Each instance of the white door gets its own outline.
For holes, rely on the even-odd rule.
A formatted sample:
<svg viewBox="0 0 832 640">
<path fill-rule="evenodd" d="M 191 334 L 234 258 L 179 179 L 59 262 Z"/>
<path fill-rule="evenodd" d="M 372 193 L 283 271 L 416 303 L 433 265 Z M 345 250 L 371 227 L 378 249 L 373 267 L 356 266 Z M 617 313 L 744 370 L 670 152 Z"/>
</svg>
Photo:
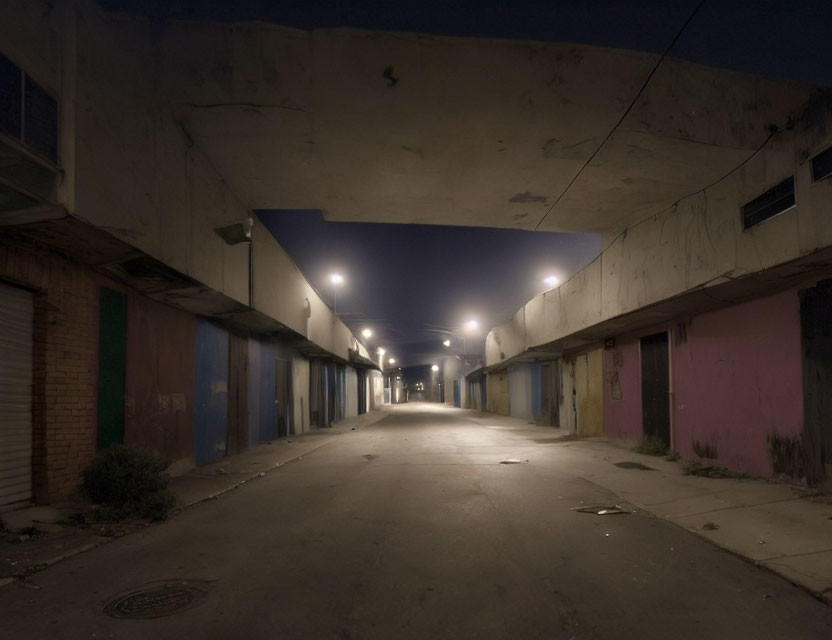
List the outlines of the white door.
<svg viewBox="0 0 832 640">
<path fill-rule="evenodd" d="M 32 363 L 33 341 L 33 297 L 31 293 L 18 288 L 0 284 L 0 506 L 29 500 L 31 496 L 32 438 Z"/>
</svg>

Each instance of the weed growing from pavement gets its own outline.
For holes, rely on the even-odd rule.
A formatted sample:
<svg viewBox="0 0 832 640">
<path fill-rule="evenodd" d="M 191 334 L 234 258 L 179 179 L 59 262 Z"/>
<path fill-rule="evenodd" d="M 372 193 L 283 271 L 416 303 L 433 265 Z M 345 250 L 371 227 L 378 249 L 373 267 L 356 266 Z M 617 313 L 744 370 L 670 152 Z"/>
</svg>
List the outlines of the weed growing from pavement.
<svg viewBox="0 0 832 640">
<path fill-rule="evenodd" d="M 688 462 L 683 469 L 683 474 L 701 477 L 718 478 L 744 479 L 749 478 L 747 474 L 740 472 L 733 471 L 724 467 L 702 465 L 697 462 Z"/>
<path fill-rule="evenodd" d="M 660 438 L 652 437 L 646 438 L 634 448 L 634 452 L 641 454 L 655 456 L 666 456 L 668 453 L 668 447 Z"/>
</svg>

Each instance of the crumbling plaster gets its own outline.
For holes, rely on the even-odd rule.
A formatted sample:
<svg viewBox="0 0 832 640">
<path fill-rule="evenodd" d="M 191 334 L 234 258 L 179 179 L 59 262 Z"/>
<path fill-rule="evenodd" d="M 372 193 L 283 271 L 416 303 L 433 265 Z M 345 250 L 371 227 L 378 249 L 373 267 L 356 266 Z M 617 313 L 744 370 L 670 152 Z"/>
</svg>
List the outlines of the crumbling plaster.
<svg viewBox="0 0 832 640">
<path fill-rule="evenodd" d="M 170 20 L 151 26 L 139 18 L 111 19 L 146 34 L 161 63 L 158 84 L 190 135 L 248 208 L 322 209 L 327 219 L 485 226 L 602 232 L 659 212 L 688 193 L 719 178 L 765 139 L 768 125 L 780 123 L 812 93 L 810 87 L 666 59 L 630 112 L 626 112 L 658 58 L 651 54 L 578 45 L 339 30 L 304 31 L 257 23 L 217 24 Z M 561 194 L 621 118 L 620 126 L 561 199 Z"/>
<path fill-rule="evenodd" d="M 66 3 L 12 2 L 0 5 L 0 31 L 3 37 L 2 51 L 58 97 L 61 110 L 61 162 L 63 170 L 59 202 L 68 212 L 235 301 L 262 311 L 340 358 L 347 359 L 354 337 L 320 298 L 265 228 L 253 229 L 253 296 L 249 301 L 249 247 L 246 243 L 230 246 L 213 230 L 217 227 L 248 220 L 250 211 L 183 127 L 181 105 L 169 92 L 168 60 L 158 45 L 165 37 L 165 25 L 138 20 L 122 20 L 101 11 L 92 0 L 74 0 Z M 213 60 L 212 73 L 221 75 L 221 68 L 243 67 L 245 63 L 223 55 L 211 40 L 215 33 L 186 29 L 194 37 L 204 36 L 198 49 L 203 60 Z"/>
<path fill-rule="evenodd" d="M 749 154 L 743 164 L 721 180 L 660 213 L 636 223 L 611 240 L 597 259 L 556 289 L 539 295 L 525 305 L 525 323 L 519 323 L 520 312 L 509 322 L 492 330 L 486 339 L 488 367 L 535 348 L 568 338 L 572 334 L 597 324 L 687 292 L 742 278 L 808 255 L 832 244 L 832 180 L 812 181 L 809 159 L 832 143 L 832 107 L 828 96 L 819 93 L 805 106 L 801 120 L 775 134 L 758 153 Z M 742 229 L 741 206 L 793 173 L 795 177 L 796 206 L 747 230 Z"/>
</svg>

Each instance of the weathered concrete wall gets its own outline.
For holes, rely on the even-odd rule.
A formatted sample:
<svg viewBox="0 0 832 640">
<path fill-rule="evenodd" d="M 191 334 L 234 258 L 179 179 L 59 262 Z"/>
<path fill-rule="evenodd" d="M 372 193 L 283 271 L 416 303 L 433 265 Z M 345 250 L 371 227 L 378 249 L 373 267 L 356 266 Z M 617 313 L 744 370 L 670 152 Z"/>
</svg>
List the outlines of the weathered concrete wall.
<svg viewBox="0 0 832 640">
<path fill-rule="evenodd" d="M 640 344 L 637 338 L 618 339 L 615 348 L 603 351 L 604 371 L 604 432 L 607 436 L 635 442 L 643 438 L 640 360 Z"/>
<path fill-rule="evenodd" d="M 798 436 L 803 428 L 803 397 L 799 305 L 796 291 L 789 291 L 694 317 L 686 327 L 687 340 L 672 349 L 671 364 L 673 395 L 673 443 L 684 459 L 694 459 L 761 476 L 772 474 L 767 445 L 767 435 Z M 714 459 L 704 460 L 697 455 L 693 443 L 711 446 L 717 454 Z"/>
<path fill-rule="evenodd" d="M 292 373 L 293 371 L 292 390 L 294 403 L 293 408 L 293 424 L 295 433 L 303 433 L 311 430 L 309 411 L 310 367 L 308 359 L 300 357 L 294 357 L 292 360 Z"/>
<path fill-rule="evenodd" d="M 105 19 L 97 8 L 80 1 L 77 14 L 75 155 L 75 214 L 207 286 L 245 304 L 248 300 L 248 248 L 243 244 L 229 247 L 213 228 L 245 220 L 248 215 L 205 156 L 190 141 L 174 117 L 167 97 L 160 92 L 159 80 L 163 62 L 147 54 L 154 49 L 154 35 L 151 28 L 139 28 L 133 23 Z"/>
<path fill-rule="evenodd" d="M 250 214 L 182 126 L 173 95 L 182 95 L 172 88 L 167 67 L 171 59 L 148 55 L 148 51 L 160 53 L 159 43 L 171 34 L 166 27 L 139 20 L 119 20 L 105 15 L 90 2 L 79 0 L 67 24 L 77 35 L 72 41 L 76 49 L 65 52 L 62 65 L 73 70 L 69 81 L 51 73 L 52 85 L 69 82 L 74 98 L 70 109 L 76 114 L 65 134 L 73 141 L 74 197 L 62 201 L 72 213 L 244 306 L 249 303 L 249 247 L 245 244 L 230 246 L 214 231 L 218 227 L 247 221 Z M 325 349 L 344 359 L 353 336 L 325 305 L 265 228 L 257 224 L 251 233 L 254 277 L 252 306 L 303 335 Z M 46 70 L 56 65 L 51 58 L 37 63 Z M 207 50 L 200 46 L 200 57 Z"/>
<path fill-rule="evenodd" d="M 195 319 L 192 315 L 153 301 L 132 292 L 127 300 L 124 442 L 150 448 L 174 461 L 186 459 L 193 463 L 193 441 Z"/>
<path fill-rule="evenodd" d="M 527 362 L 522 364 L 513 366 L 508 368 L 509 402 L 510 416 L 530 421 L 533 419 L 532 410 L 532 384 L 531 367 Z"/>
<path fill-rule="evenodd" d="M 807 106 L 793 129 L 780 130 L 760 152 L 750 156 L 745 164 L 723 179 L 662 212 L 634 224 L 613 239 L 597 259 L 557 289 L 542 294 L 525 304 L 525 323 L 519 327 L 520 310 L 511 321 L 492 330 L 487 339 L 486 359 L 489 367 L 535 347 L 561 340 L 580 330 L 695 289 L 701 289 L 794 260 L 832 243 L 832 181 L 812 182 L 808 159 L 832 143 L 832 107 L 827 99 L 819 97 Z M 793 173 L 796 178 L 796 206 L 747 230 L 743 230 L 740 207 Z"/>
</svg>

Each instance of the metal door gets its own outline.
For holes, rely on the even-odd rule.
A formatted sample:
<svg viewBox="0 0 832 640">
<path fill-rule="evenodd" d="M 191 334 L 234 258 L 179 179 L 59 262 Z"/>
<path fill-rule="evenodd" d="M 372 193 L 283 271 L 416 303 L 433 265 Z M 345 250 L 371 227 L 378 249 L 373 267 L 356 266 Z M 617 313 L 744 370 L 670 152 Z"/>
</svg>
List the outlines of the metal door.
<svg viewBox="0 0 832 640">
<path fill-rule="evenodd" d="M 805 476 L 810 485 L 819 484 L 832 478 L 832 316 L 832 280 L 819 282 L 818 287 L 800 292 L 800 306 L 804 407 L 804 431 L 801 438 L 802 454 L 782 455 L 777 460 L 775 472 L 788 474 L 796 477 Z"/>
<path fill-rule="evenodd" d="M 97 444 L 99 449 L 124 442 L 124 407 L 126 348 L 126 296 L 122 293 L 102 287 L 100 294 L 99 311 L 99 339 L 97 407 Z"/>
<path fill-rule="evenodd" d="M 557 366 L 550 362 L 541 363 L 540 371 L 541 407 L 541 419 L 540 423 L 544 425 L 557 426 L 559 410 L 558 403 Z"/>
<path fill-rule="evenodd" d="M 288 436 L 290 432 L 291 409 L 290 404 L 292 396 L 291 391 L 292 375 L 291 362 L 285 359 L 277 358 L 275 361 L 275 368 L 276 372 L 275 379 L 276 388 L 275 396 L 277 427 L 277 437 L 283 437 Z"/>
<path fill-rule="evenodd" d="M 367 374 L 366 370 L 358 370 L 357 373 L 358 413 L 359 415 L 367 413 Z"/>
<path fill-rule="evenodd" d="M 194 418 L 195 459 L 198 466 L 225 457 L 227 450 L 228 428 L 228 393 L 229 339 L 228 332 L 204 319 L 198 319 L 196 329 L 195 366 L 195 395 Z"/>
<path fill-rule="evenodd" d="M 460 379 L 453 379 L 453 403 L 455 407 L 461 407 L 461 400 Z"/>
<path fill-rule="evenodd" d="M 0 386 L 0 506 L 29 500 L 31 496 L 32 446 L 32 406 L 33 294 L 21 289 L 0 284 Z"/>
<path fill-rule="evenodd" d="M 669 370 L 668 336 L 667 331 L 642 338 L 641 343 L 642 410 L 643 416 L 643 428 L 644 436 L 648 438 L 656 438 L 662 441 L 667 447 L 671 447 L 670 436 Z"/>
</svg>

